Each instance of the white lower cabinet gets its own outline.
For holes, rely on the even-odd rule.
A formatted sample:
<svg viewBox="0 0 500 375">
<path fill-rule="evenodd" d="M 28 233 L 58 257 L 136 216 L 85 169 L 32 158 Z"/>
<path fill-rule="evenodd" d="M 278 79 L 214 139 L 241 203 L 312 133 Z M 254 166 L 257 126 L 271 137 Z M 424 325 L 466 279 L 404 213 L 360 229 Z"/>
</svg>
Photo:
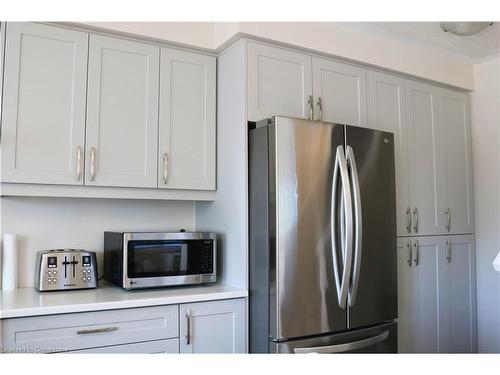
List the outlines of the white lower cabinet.
<svg viewBox="0 0 500 375">
<path fill-rule="evenodd" d="M 89 353 L 246 353 L 246 303 L 245 298 L 203 302 L 123 309 L 1 319 L 1 340 L 0 353 L 49 353 L 66 352 Z M 189 325 L 185 316 L 189 314 Z M 186 339 L 189 331 L 189 343 Z"/>
<path fill-rule="evenodd" d="M 242 353 L 246 352 L 246 313 L 245 299 L 233 299 L 231 300 L 225 300 L 209 302 L 186 304 L 180 305 L 180 353 Z"/>
<path fill-rule="evenodd" d="M 452 236 L 448 237 L 430 237 L 399 239 L 398 246 L 398 338 L 399 352 L 408 353 L 469 353 L 477 351 L 476 337 L 474 240 L 474 236 Z"/>
</svg>

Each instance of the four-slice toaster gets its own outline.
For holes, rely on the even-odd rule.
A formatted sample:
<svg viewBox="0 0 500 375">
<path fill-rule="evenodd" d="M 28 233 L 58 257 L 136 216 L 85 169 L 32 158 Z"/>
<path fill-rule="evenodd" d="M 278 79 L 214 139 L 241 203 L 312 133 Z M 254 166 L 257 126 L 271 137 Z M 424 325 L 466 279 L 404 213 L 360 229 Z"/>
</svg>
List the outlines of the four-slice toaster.
<svg viewBox="0 0 500 375">
<path fill-rule="evenodd" d="M 98 277 L 96 257 L 96 253 L 90 251 L 70 249 L 59 249 L 55 250 L 46 250 L 38 252 L 35 272 L 35 283 L 37 291 L 49 291 L 97 288 L 98 282 Z"/>
</svg>

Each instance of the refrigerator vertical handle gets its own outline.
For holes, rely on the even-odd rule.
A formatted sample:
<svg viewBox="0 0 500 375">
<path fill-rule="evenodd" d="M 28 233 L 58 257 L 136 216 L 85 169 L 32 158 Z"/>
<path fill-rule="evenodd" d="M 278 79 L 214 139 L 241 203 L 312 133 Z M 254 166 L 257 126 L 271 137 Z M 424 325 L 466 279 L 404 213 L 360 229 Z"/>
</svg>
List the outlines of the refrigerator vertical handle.
<svg viewBox="0 0 500 375">
<path fill-rule="evenodd" d="M 339 305 L 342 309 L 346 307 L 346 303 L 352 264 L 352 250 L 353 228 L 353 216 L 350 184 L 346 160 L 343 145 L 337 147 L 334 166 L 334 171 L 332 180 L 331 203 L 331 238 L 333 265 L 335 281 Z M 341 250 L 343 255 L 343 265 L 342 278 L 340 281 L 339 268 L 340 260 L 338 259 L 337 244 L 337 232 L 336 228 L 337 206 L 337 187 L 340 173 L 341 184 L 345 219 L 345 241 L 342 241 L 344 246 Z"/>
<path fill-rule="evenodd" d="M 346 160 L 350 167 L 350 172 L 352 183 L 354 206 L 354 221 L 355 225 L 354 234 L 354 267 L 351 279 L 352 284 L 348 294 L 348 298 L 349 306 L 353 306 L 356 300 L 359 283 L 359 279 L 362 255 L 362 206 L 360 190 L 360 186 L 356 162 L 354 152 L 351 146 L 346 146 Z"/>
</svg>

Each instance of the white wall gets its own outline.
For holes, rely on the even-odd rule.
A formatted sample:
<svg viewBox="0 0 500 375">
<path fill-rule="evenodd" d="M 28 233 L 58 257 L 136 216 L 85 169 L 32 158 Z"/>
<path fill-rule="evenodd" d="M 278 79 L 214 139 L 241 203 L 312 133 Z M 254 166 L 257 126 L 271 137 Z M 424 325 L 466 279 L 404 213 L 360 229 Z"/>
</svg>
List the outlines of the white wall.
<svg viewBox="0 0 500 375">
<path fill-rule="evenodd" d="M 2 233 L 13 233 L 18 234 L 20 239 L 19 254 L 18 287 L 29 287 L 34 285 L 34 268 L 37 251 L 45 249 L 58 248 L 76 248 L 97 251 L 99 269 L 102 270 L 103 236 L 104 230 L 155 231 L 176 231 L 182 228 L 189 230 L 194 230 L 194 203 L 187 201 L 157 201 L 135 200 L 103 199 L 49 198 L 27 198 L 3 197 L 1 201 L 1 227 Z"/>
<path fill-rule="evenodd" d="M 496 273 L 491 264 L 500 248 L 500 156 L 499 152 L 500 136 L 500 59 L 497 58 L 474 66 L 476 90 L 471 95 L 472 129 L 472 142 L 475 202 L 476 244 L 477 291 L 478 327 L 478 352 L 500 352 L 500 274 Z"/>
<path fill-rule="evenodd" d="M 357 61 L 470 90 L 474 89 L 473 65 L 464 59 L 457 58 L 456 54 L 420 43 L 414 43 L 384 34 L 377 33 L 359 23 L 359 28 L 352 23 L 347 24 L 339 22 L 146 22 L 94 22 L 85 24 L 169 41 L 212 50 L 218 49 L 237 35 L 245 34 L 276 41 L 323 53 Z"/>
</svg>

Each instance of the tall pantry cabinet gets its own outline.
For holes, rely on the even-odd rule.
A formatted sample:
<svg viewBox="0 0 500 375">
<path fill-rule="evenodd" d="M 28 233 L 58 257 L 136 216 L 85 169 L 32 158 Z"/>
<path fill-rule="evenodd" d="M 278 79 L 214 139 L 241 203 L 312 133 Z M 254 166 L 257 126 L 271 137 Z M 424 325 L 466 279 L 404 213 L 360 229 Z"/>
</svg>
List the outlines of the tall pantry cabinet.
<svg viewBox="0 0 500 375">
<path fill-rule="evenodd" d="M 471 165 L 470 114 L 467 94 L 405 79 L 385 73 L 368 71 L 369 127 L 394 132 L 396 142 L 395 146 L 397 193 L 398 249 L 399 350 L 403 352 L 473 352 L 477 349 L 476 340 L 475 263 L 472 174 Z"/>
</svg>

